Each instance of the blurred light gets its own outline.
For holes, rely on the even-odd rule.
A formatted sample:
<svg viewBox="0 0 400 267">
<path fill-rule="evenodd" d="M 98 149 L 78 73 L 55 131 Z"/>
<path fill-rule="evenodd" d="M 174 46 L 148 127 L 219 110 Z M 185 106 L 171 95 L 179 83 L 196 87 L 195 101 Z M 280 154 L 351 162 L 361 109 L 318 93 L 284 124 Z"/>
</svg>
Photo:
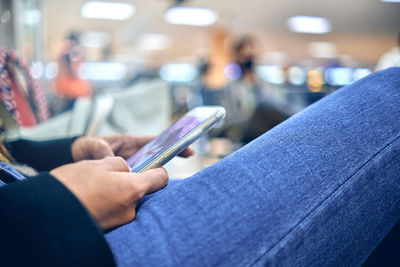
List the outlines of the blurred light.
<svg viewBox="0 0 400 267">
<path fill-rule="evenodd" d="M 127 69 L 125 65 L 121 63 L 113 62 L 89 62 L 82 64 L 79 70 L 79 77 L 82 79 L 94 80 L 105 81 L 117 81 L 121 80 L 125 78 L 127 73 Z"/>
<path fill-rule="evenodd" d="M 29 9 L 25 10 L 23 18 L 23 23 L 29 25 L 34 25 L 38 24 L 41 18 L 41 14 L 40 14 L 39 10 L 35 9 Z"/>
<path fill-rule="evenodd" d="M 193 80 L 198 74 L 198 70 L 195 65 L 186 63 L 170 63 L 163 65 L 160 69 L 159 74 L 162 79 L 169 82 L 189 82 Z"/>
<path fill-rule="evenodd" d="M 141 36 L 138 41 L 138 46 L 140 49 L 147 50 L 164 50 L 168 48 L 170 46 L 171 42 L 170 38 L 167 35 L 158 33 L 149 33 Z"/>
<path fill-rule="evenodd" d="M 334 44 L 329 42 L 313 42 L 309 44 L 309 50 L 311 55 L 316 58 L 335 58 L 337 57 L 336 48 Z"/>
<path fill-rule="evenodd" d="M 81 9 L 81 16 L 85 18 L 95 19 L 118 20 L 126 20 L 130 18 L 134 15 L 135 11 L 135 7 L 131 3 L 123 2 L 115 2 L 93 1 L 84 3 Z"/>
<path fill-rule="evenodd" d="M 373 72 L 370 69 L 366 68 L 358 68 L 354 70 L 353 77 L 353 81 L 356 81 L 365 77 L 371 74 Z"/>
<path fill-rule="evenodd" d="M 395 3 L 400 3 L 400 0 L 381 0 L 382 2 Z"/>
<path fill-rule="evenodd" d="M 109 44 L 110 40 L 110 36 L 107 32 L 95 31 L 89 31 L 81 34 L 79 38 L 80 44 L 84 47 L 99 48 L 103 48 L 107 46 Z"/>
<path fill-rule="evenodd" d="M 349 68 L 331 68 L 326 71 L 325 76 L 326 81 L 331 85 L 336 86 L 343 86 L 349 84 L 353 82 L 353 69 Z"/>
<path fill-rule="evenodd" d="M 309 90 L 313 92 L 321 92 L 324 82 L 322 71 L 321 71 L 317 69 L 312 69 L 314 70 L 310 70 L 307 75 L 307 82 Z"/>
<path fill-rule="evenodd" d="M 31 73 L 33 78 L 38 79 L 42 77 L 44 72 L 44 67 L 42 63 L 40 62 L 32 62 L 31 65 Z"/>
<path fill-rule="evenodd" d="M 0 19 L 1 23 L 8 23 L 6 22 L 10 21 L 11 17 L 11 12 L 8 10 L 7 10 L 3 12 Z"/>
<path fill-rule="evenodd" d="M 290 67 L 288 71 L 288 78 L 290 83 L 294 85 L 301 85 L 305 83 L 306 81 L 306 71 L 303 69 L 297 66 L 292 66 L 294 67 Z"/>
<path fill-rule="evenodd" d="M 237 80 L 242 76 L 242 72 L 241 68 L 237 63 L 233 62 L 231 62 L 226 65 L 224 69 L 224 73 L 227 78 L 231 80 Z"/>
<path fill-rule="evenodd" d="M 58 64 L 55 62 L 51 62 L 47 64 L 45 68 L 45 75 L 46 79 L 50 80 L 55 78 L 57 76 L 59 68 L 58 69 Z"/>
<path fill-rule="evenodd" d="M 214 11 L 210 9 L 202 8 L 175 6 L 167 10 L 164 17 L 166 21 L 172 24 L 184 25 L 197 26 L 209 26 L 215 23 L 218 18 L 218 14 Z"/>
<path fill-rule="evenodd" d="M 256 69 L 257 74 L 264 80 L 267 82 L 274 84 L 283 84 L 285 81 L 284 73 L 282 67 L 278 66 L 258 66 Z"/>
<path fill-rule="evenodd" d="M 288 25 L 290 30 L 294 32 L 303 33 L 319 34 L 323 34 L 327 33 L 331 31 L 331 25 L 329 21 L 325 18 L 321 17 L 301 16 L 295 16 L 288 19 Z"/>
</svg>

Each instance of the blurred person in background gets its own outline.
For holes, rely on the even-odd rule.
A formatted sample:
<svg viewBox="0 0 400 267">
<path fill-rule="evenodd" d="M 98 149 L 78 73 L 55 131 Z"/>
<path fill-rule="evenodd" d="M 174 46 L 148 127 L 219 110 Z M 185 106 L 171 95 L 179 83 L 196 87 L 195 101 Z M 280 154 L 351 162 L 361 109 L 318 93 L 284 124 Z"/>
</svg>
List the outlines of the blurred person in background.
<svg viewBox="0 0 400 267">
<path fill-rule="evenodd" d="M 230 85 L 234 98 L 235 109 L 240 113 L 236 114 L 236 118 L 241 118 L 242 121 L 246 121 L 253 113 L 257 104 L 257 99 L 256 95 L 258 88 L 257 78 L 254 72 L 256 57 L 256 48 L 255 39 L 250 36 L 246 36 L 239 39 L 233 46 L 234 61 L 240 68 L 240 77 Z"/>
<path fill-rule="evenodd" d="M 245 81 L 252 86 L 256 83 L 256 77 L 254 71 L 256 56 L 256 48 L 255 39 L 251 36 L 244 36 L 237 41 L 233 46 L 234 58 L 235 62 L 239 65 L 241 70 L 241 74 L 240 79 Z"/>
<path fill-rule="evenodd" d="M 398 38 L 398 47 L 396 47 L 392 48 L 392 50 L 384 54 L 379 60 L 375 69 L 377 71 L 385 69 L 392 67 L 399 67 L 400 65 L 400 33 L 399 31 Z"/>
<path fill-rule="evenodd" d="M 226 94 L 225 105 L 228 111 L 226 120 L 225 129 L 222 135 L 227 137 L 236 142 L 240 142 L 243 136 L 243 132 L 247 126 L 248 119 L 253 115 L 258 103 L 257 94 L 259 90 L 259 87 L 256 75 L 254 72 L 256 57 L 256 46 L 255 39 L 251 36 L 244 36 L 235 42 L 232 47 L 233 61 L 228 64 L 226 68 L 226 75 L 233 81 L 228 85 Z"/>
<path fill-rule="evenodd" d="M 244 144 L 248 143 L 280 123 L 289 117 L 271 103 L 262 92 L 262 85 L 255 72 L 255 66 L 257 59 L 257 46 L 256 39 L 251 36 L 244 36 L 237 41 L 233 46 L 233 50 L 234 64 L 239 67 L 238 70 L 240 75 L 229 84 L 229 93 L 232 105 L 227 110 L 231 113 L 228 116 L 228 126 L 224 133 L 228 137 L 232 140 Z"/>
<path fill-rule="evenodd" d="M 39 123 L 47 120 L 50 116 L 48 105 L 43 88 L 42 88 L 37 80 L 33 78 L 31 71 L 26 62 L 16 51 L 0 47 L 0 103 L 5 110 L 9 113 L 18 126 L 29 127 L 35 126 Z"/>
<path fill-rule="evenodd" d="M 58 61 L 59 71 L 55 81 L 55 92 L 62 103 L 62 108 L 59 112 L 70 109 L 73 105 L 76 98 L 86 96 L 92 96 L 93 91 L 89 83 L 81 79 L 78 73 L 79 69 L 84 61 L 84 55 L 79 43 L 79 36 L 75 33 L 71 33 L 63 45 Z"/>
</svg>

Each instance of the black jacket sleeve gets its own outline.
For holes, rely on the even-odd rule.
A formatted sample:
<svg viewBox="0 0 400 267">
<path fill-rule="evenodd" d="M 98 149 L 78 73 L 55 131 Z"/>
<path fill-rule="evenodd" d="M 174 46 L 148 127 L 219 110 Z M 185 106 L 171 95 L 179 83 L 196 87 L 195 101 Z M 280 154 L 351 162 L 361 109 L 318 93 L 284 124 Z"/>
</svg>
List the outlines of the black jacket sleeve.
<svg viewBox="0 0 400 267">
<path fill-rule="evenodd" d="M 58 139 L 46 141 L 36 141 L 21 139 L 16 141 L 10 142 L 7 145 L 12 155 L 17 162 L 26 164 L 34 168 L 39 171 L 48 171 L 52 169 L 61 165 L 73 162 L 71 151 L 71 147 L 73 142 L 77 137 L 72 138 Z"/>
<path fill-rule="evenodd" d="M 114 266 L 113 256 L 104 238 L 103 233 L 83 206 L 70 191 L 65 188 L 62 184 L 48 173 L 42 173 L 37 176 L 25 181 L 15 182 L 0 188 L 0 266 Z"/>
</svg>

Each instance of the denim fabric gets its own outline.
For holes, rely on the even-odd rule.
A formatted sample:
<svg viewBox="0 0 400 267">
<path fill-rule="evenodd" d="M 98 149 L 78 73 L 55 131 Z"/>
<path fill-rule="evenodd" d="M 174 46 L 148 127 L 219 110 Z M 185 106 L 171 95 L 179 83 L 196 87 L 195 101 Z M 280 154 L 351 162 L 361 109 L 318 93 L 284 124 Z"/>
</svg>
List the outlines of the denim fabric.
<svg viewBox="0 0 400 267">
<path fill-rule="evenodd" d="M 237 266 L 260 265 L 283 266 L 338 266 L 359 265 L 364 261 L 400 217 L 400 68 L 393 68 L 385 71 L 373 74 L 324 98 L 281 124 L 227 158 L 183 181 L 155 194 L 141 206 L 134 221 L 105 235 L 119 266 Z"/>
</svg>

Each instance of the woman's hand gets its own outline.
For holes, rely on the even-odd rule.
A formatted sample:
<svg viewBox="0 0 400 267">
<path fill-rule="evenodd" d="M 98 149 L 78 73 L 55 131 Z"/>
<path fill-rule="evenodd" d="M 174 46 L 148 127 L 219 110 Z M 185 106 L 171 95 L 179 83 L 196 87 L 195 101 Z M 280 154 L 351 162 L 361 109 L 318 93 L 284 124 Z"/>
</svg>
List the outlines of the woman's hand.
<svg viewBox="0 0 400 267">
<path fill-rule="evenodd" d="M 138 150 L 153 139 L 155 137 L 139 137 L 132 135 L 125 134 L 121 135 L 117 135 L 104 137 L 80 137 L 76 139 L 72 146 L 71 150 L 74 161 L 78 161 L 88 159 L 101 159 L 108 156 L 119 156 L 126 159 L 132 155 Z M 183 157 L 188 157 L 193 155 L 195 153 L 189 148 L 187 148 L 179 155 Z"/>
<path fill-rule="evenodd" d="M 68 188 L 81 202 L 104 230 L 128 223 L 134 219 L 136 215 L 135 209 L 138 201 L 146 194 L 157 191 L 168 184 L 168 173 L 162 168 L 157 168 L 141 173 L 130 173 L 129 167 L 124 159 L 120 157 L 111 157 L 99 160 L 87 160 L 65 165 L 52 170 L 50 173 Z"/>
</svg>

